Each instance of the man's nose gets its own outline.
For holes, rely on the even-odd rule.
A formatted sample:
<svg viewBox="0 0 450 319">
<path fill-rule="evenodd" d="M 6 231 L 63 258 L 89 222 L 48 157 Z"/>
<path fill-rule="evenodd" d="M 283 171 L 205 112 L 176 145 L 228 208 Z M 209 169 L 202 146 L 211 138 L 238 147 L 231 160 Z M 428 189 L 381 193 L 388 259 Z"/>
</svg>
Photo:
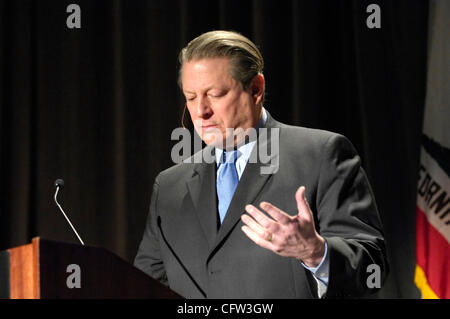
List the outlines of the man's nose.
<svg viewBox="0 0 450 319">
<path fill-rule="evenodd" d="M 208 97 L 200 97 L 198 98 L 197 109 L 197 113 L 198 117 L 205 118 L 209 117 L 211 115 L 212 111 L 210 104 L 207 98 Z"/>
</svg>

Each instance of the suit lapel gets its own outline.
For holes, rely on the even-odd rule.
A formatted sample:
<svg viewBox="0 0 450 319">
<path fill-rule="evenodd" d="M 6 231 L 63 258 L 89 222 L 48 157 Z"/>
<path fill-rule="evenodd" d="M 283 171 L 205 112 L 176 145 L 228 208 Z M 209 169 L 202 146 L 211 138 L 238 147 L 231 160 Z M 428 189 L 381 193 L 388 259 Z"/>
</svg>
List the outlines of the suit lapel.
<svg viewBox="0 0 450 319">
<path fill-rule="evenodd" d="M 209 247 L 212 247 L 217 233 L 217 206 L 215 181 L 216 167 L 215 160 L 211 163 L 206 163 L 201 159 L 197 159 L 194 168 L 194 173 L 191 179 L 186 182 L 188 190 L 192 200 L 198 218 L 208 243 Z M 205 150 L 206 154 L 210 154 L 211 149 L 207 147 Z M 205 152 L 200 152 L 201 154 Z"/>
</svg>

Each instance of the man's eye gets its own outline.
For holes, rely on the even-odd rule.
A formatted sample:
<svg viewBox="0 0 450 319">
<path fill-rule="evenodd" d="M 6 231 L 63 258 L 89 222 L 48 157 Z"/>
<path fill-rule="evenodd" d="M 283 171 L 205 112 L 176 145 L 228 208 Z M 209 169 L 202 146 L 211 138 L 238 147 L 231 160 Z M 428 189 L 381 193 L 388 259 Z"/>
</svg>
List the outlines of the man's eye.
<svg viewBox="0 0 450 319">
<path fill-rule="evenodd" d="M 214 94 L 208 94 L 209 97 L 214 98 L 219 98 L 225 95 L 224 93 L 216 93 Z"/>
<path fill-rule="evenodd" d="M 185 99 L 188 101 L 192 101 L 195 100 L 195 97 L 190 97 Z"/>
</svg>

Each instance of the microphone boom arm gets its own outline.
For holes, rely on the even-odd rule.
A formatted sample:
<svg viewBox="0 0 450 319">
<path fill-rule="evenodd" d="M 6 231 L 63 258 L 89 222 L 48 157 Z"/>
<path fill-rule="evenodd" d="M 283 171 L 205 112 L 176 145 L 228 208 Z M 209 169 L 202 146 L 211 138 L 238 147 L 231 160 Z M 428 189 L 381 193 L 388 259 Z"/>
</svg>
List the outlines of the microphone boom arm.
<svg viewBox="0 0 450 319">
<path fill-rule="evenodd" d="M 69 219 L 65 213 L 61 206 L 58 202 L 57 199 L 57 195 L 59 191 L 60 186 L 58 185 L 57 184 L 56 189 L 54 196 L 54 200 L 56 204 L 62 213 L 68 223 L 72 229 L 73 231 L 76 235 L 78 239 L 84 247 L 84 243 L 83 241 L 79 235 Z"/>
</svg>

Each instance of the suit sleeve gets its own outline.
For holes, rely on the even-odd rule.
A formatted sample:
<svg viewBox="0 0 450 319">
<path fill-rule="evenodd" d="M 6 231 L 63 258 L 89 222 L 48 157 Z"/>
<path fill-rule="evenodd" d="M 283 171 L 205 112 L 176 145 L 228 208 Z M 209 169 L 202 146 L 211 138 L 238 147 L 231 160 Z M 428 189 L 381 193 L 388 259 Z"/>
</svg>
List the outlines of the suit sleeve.
<svg viewBox="0 0 450 319">
<path fill-rule="evenodd" d="M 161 255 L 158 232 L 159 232 L 157 224 L 157 206 L 159 187 L 158 181 L 156 178 L 153 188 L 149 213 L 147 219 L 146 225 L 141 243 L 134 261 L 134 265 L 152 277 L 158 280 L 164 284 L 168 285 L 167 277 L 163 261 Z"/>
<path fill-rule="evenodd" d="M 372 266 L 368 268 L 371 264 L 378 265 L 380 270 L 378 283 L 382 283 L 388 272 L 388 266 L 384 239 L 380 219 L 372 191 L 364 171 L 361 166 L 361 161 L 351 143 L 344 137 L 340 135 L 333 135 L 325 143 L 319 177 L 316 202 L 320 233 L 327 241 L 329 252 L 329 280 L 325 298 L 349 298 L 360 297 L 377 291 L 378 284 L 376 280 L 369 284 Z"/>
</svg>

